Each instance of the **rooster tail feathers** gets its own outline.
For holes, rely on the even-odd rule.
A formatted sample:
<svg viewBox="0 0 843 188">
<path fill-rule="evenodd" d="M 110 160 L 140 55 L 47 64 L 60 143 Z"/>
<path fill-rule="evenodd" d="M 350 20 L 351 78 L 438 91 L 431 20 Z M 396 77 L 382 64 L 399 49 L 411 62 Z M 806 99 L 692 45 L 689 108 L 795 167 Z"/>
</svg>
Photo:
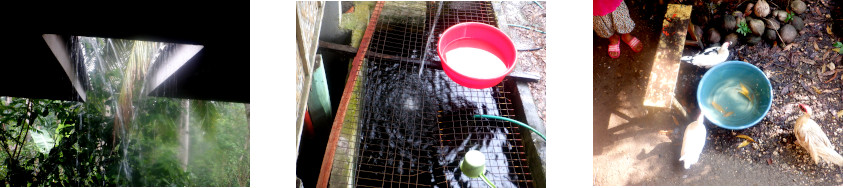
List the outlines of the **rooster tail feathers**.
<svg viewBox="0 0 843 188">
<path fill-rule="evenodd" d="M 693 59 L 693 56 L 683 56 L 679 59 L 682 61 L 685 61 L 690 63 Z"/>
<path fill-rule="evenodd" d="M 825 148 L 820 151 L 817 152 L 822 158 L 830 162 L 839 166 L 843 166 L 843 157 L 834 150 L 831 148 Z"/>
</svg>

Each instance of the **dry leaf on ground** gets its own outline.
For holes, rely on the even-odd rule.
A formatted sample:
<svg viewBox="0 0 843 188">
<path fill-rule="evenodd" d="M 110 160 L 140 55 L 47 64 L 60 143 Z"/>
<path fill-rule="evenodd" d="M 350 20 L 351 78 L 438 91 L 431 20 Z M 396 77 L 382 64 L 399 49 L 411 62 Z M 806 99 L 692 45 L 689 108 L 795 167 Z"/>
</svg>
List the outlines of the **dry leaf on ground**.
<svg viewBox="0 0 843 188">
<path fill-rule="evenodd" d="M 754 139 L 753 139 L 750 137 L 746 135 L 740 134 L 742 135 L 737 135 L 738 138 L 742 138 L 751 142 L 755 142 Z"/>
<path fill-rule="evenodd" d="M 740 148 L 741 148 L 746 146 L 750 143 L 746 140 L 745 140 L 737 147 Z"/>
</svg>

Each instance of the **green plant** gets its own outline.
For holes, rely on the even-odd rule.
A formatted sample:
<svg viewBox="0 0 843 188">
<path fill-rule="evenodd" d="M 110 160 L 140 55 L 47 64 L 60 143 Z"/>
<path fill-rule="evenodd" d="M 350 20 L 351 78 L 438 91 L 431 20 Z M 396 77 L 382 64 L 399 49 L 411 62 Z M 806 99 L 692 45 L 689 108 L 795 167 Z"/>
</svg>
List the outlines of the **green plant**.
<svg viewBox="0 0 843 188">
<path fill-rule="evenodd" d="M 785 23 L 788 22 L 794 18 L 792 17 L 796 14 L 792 12 L 788 12 L 787 15 L 786 20 L 785 18 Z"/>
<path fill-rule="evenodd" d="M 89 125 L 101 123 L 103 121 L 83 114 L 82 109 L 86 106 L 79 102 L 20 98 L 0 97 L 3 101 L 0 105 L 0 122 L 5 128 L 0 131 L 0 142 L 4 147 L 3 155 L 4 169 L 3 178 L 7 186 L 114 186 L 113 182 L 106 180 L 111 176 L 106 174 L 108 169 L 112 169 L 113 159 L 117 156 L 109 154 L 103 147 L 98 147 L 99 142 L 107 138 L 102 127 Z M 84 125 L 79 122 L 84 122 L 88 125 Z"/>
<path fill-rule="evenodd" d="M 840 54 L 843 54 L 843 43 L 839 41 L 832 44 L 832 46 L 836 48 L 831 49 L 834 51 Z"/>
<path fill-rule="evenodd" d="M 736 32 L 744 36 L 751 32 L 746 22 L 744 21 L 743 21 L 739 23 Z"/>
<path fill-rule="evenodd" d="M 87 66 L 90 83 L 85 102 L 4 97 L 0 96 L 0 161 L 0 185 L 13 186 L 207 186 L 249 186 L 248 114 L 243 104 L 209 101 L 175 99 L 143 95 L 141 90 L 151 57 L 156 53 L 168 53 L 164 50 L 160 52 L 157 45 L 138 43 L 127 40 L 79 37 L 71 39 L 70 43 L 82 43 L 72 49 Z M 183 161 L 183 153 L 191 154 L 187 166 Z M 191 146 L 183 147 L 181 140 L 190 140 Z M 126 108 L 131 108 L 130 113 L 125 113 Z M 191 131 L 181 131 L 188 126 Z"/>
</svg>

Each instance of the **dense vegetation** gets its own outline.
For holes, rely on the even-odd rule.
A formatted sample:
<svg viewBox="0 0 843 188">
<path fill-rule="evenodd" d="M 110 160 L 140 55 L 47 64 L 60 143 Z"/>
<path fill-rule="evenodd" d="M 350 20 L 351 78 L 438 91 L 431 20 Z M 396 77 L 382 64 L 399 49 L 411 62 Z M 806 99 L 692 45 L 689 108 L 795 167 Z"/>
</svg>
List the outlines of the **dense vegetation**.
<svg viewBox="0 0 843 188">
<path fill-rule="evenodd" d="M 83 61 L 90 81 L 85 102 L 5 97 L 0 97 L 0 148 L 0 158 L 3 164 L 0 168 L 0 176 L 8 186 L 249 186 L 248 104 L 155 97 L 142 95 L 146 72 L 157 57 L 167 53 L 167 44 L 124 40 L 81 37 L 73 41 L 76 57 Z"/>
</svg>

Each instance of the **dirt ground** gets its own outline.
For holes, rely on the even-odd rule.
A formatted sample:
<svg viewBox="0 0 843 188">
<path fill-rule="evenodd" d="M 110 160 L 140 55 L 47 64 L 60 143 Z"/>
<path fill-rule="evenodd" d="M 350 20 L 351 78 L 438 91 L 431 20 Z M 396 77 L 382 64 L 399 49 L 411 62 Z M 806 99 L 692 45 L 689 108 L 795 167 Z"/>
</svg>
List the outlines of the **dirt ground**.
<svg viewBox="0 0 843 188">
<path fill-rule="evenodd" d="M 520 71 L 528 73 L 533 73 L 540 76 L 540 81 L 528 83 L 541 120 L 545 120 L 546 113 L 545 94 L 546 79 L 545 68 L 546 51 L 545 46 L 545 34 L 532 30 L 522 28 L 507 26 L 502 26 L 501 30 L 507 34 L 512 40 L 518 50 L 517 57 L 516 71 Z M 497 15 L 499 20 L 504 20 L 508 24 L 519 25 L 538 29 L 545 32 L 546 12 L 547 5 L 545 1 L 539 1 L 541 7 L 532 1 L 503 1 L 501 2 L 492 2 L 501 7 L 502 14 Z M 541 48 L 536 50 L 531 49 Z"/>
<path fill-rule="evenodd" d="M 645 46 L 641 52 L 635 53 L 625 44 L 621 43 L 621 58 L 611 59 L 607 53 L 608 39 L 603 39 L 593 33 L 593 185 L 843 185 L 843 167 L 826 164 L 814 165 L 806 151 L 794 143 L 795 138 L 792 132 L 794 120 L 801 114 L 796 104 L 801 103 L 809 105 L 814 109 L 814 120 L 821 125 L 838 152 L 843 151 L 843 119 L 839 116 L 843 109 L 841 72 L 833 74 L 827 66 L 833 63 L 838 71 L 842 68 L 841 55 L 831 51 L 831 43 L 842 40 L 826 30 L 835 22 L 832 18 L 840 18 L 839 7 L 829 0 L 806 0 L 809 10 L 800 16 L 806 21 L 806 26 L 790 47 L 773 46 L 772 42 L 763 42 L 756 45 L 749 45 L 742 42 L 730 48 L 731 54 L 728 60 L 742 60 L 757 66 L 768 75 L 773 88 L 774 98 L 771 109 L 761 122 L 750 128 L 734 131 L 720 128 L 706 120 L 705 125 L 708 130 L 707 141 L 699 162 L 687 171 L 678 160 L 685 126 L 693 120 L 667 112 L 646 108 L 642 105 L 649 74 L 659 38 L 661 24 L 668 1 L 626 1 L 636 26 L 632 34 L 642 40 Z M 706 69 L 682 63 L 675 93 L 691 118 L 699 114 L 695 97 L 696 88 Z M 744 1 L 724 1 L 717 7 L 722 11 L 733 11 Z M 753 137 L 756 142 L 742 148 L 737 148 L 742 139 L 736 137 L 737 133 Z M 690 55 L 700 51 L 699 47 L 686 46 L 683 54 Z M 700 6 L 695 6 L 694 11 L 707 10 Z M 686 5 L 695 2 L 681 2 Z"/>
</svg>

